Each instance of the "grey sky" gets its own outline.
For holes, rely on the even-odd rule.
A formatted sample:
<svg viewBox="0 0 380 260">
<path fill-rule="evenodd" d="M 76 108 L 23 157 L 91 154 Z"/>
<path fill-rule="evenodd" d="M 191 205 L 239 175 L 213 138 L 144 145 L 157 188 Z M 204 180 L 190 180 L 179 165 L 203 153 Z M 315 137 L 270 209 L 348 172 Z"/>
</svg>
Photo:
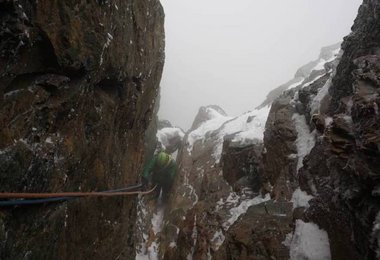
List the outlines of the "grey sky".
<svg viewBox="0 0 380 260">
<path fill-rule="evenodd" d="M 341 41 L 349 32 L 362 0 L 200 0 L 161 0 L 166 14 L 166 62 L 162 82 L 160 117 L 186 129 L 190 126 L 200 106 L 214 104 L 221 106 L 230 115 L 237 115 L 254 108 L 262 102 L 269 91 L 292 78 L 297 69 L 302 65 L 317 58 L 321 47 Z"/>
</svg>

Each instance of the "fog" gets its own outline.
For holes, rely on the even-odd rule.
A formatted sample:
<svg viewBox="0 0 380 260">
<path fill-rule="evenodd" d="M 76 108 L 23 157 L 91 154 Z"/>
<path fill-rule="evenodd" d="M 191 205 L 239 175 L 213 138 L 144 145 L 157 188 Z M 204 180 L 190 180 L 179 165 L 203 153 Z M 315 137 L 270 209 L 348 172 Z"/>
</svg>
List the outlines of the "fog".
<svg viewBox="0 0 380 260">
<path fill-rule="evenodd" d="M 270 90 L 291 79 L 300 66 L 317 58 L 321 47 L 339 42 L 351 32 L 351 27 L 361 1 L 357 0 L 238 0 L 234 1 L 220 0 L 161 0 L 165 10 L 166 50 L 166 58 L 163 77 L 161 83 L 161 102 L 159 114 L 160 119 L 168 119 L 174 124 L 185 129 L 189 128 L 200 106 L 215 104 L 220 106 L 230 115 L 237 115 L 253 109 L 261 103 Z"/>
</svg>

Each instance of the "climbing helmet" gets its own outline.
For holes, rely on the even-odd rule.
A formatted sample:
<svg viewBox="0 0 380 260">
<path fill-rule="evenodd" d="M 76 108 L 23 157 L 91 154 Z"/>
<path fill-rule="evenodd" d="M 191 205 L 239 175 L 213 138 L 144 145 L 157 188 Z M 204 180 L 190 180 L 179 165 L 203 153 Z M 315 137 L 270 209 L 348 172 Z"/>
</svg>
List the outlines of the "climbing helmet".
<svg viewBox="0 0 380 260">
<path fill-rule="evenodd" d="M 171 159 L 169 154 L 168 154 L 164 152 L 160 152 L 157 157 L 157 161 L 158 165 L 162 168 L 167 166 L 170 162 Z"/>
</svg>

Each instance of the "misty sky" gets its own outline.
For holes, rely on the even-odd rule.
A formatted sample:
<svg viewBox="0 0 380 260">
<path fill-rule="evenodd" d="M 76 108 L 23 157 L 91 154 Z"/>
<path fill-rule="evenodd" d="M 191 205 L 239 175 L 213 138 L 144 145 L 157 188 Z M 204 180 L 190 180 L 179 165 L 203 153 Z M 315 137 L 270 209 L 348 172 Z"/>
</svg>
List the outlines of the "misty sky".
<svg viewBox="0 0 380 260">
<path fill-rule="evenodd" d="M 161 84 L 161 107 L 159 113 L 160 119 L 167 119 L 175 124 L 188 130 L 200 106 L 215 104 L 220 106 L 230 115 L 237 115 L 253 109 L 263 101 L 270 90 L 291 79 L 300 66 L 318 57 L 320 48 L 341 41 L 344 36 L 350 33 L 350 30 L 362 0 L 199 0 L 161 0 L 165 10 L 166 18 L 165 24 L 166 32 L 166 58 L 164 72 Z"/>
</svg>

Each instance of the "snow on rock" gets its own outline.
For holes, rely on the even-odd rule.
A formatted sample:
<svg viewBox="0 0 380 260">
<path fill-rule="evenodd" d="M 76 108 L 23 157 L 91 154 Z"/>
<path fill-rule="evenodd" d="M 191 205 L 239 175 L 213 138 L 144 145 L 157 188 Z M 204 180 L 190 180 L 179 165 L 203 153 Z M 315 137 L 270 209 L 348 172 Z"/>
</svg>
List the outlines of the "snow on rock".
<svg viewBox="0 0 380 260">
<path fill-rule="evenodd" d="M 328 94 L 328 91 L 331 85 L 332 79 L 331 81 L 331 77 L 325 84 L 318 92 L 317 94 L 312 101 L 310 106 L 311 108 L 311 115 L 315 114 L 320 112 L 320 108 L 321 102 Z"/>
<path fill-rule="evenodd" d="M 220 228 L 219 230 L 215 232 L 213 238 L 211 239 L 211 243 L 214 251 L 217 251 L 222 244 L 224 243 L 225 239 L 225 235 L 224 235 L 222 230 Z"/>
<path fill-rule="evenodd" d="M 232 140 L 232 144 L 238 146 L 245 146 L 250 145 L 263 140 L 263 134 L 265 130 L 265 124 L 269 113 L 270 107 L 268 106 L 258 110 L 254 110 L 250 112 L 246 113 L 227 122 L 221 127 L 217 135 L 217 142 L 214 148 L 213 157 L 218 164 L 222 154 L 224 138 L 225 136 L 235 134 L 234 138 Z"/>
<path fill-rule="evenodd" d="M 307 208 L 310 206 L 308 202 L 314 197 L 310 195 L 303 191 L 299 188 L 297 188 L 294 192 L 292 196 L 291 202 L 293 203 L 293 209 L 300 207 L 303 207 Z"/>
<path fill-rule="evenodd" d="M 222 131 L 221 131 L 223 136 L 234 133 L 239 132 L 232 141 L 234 144 L 238 144 L 242 146 L 248 145 L 257 140 L 263 140 L 263 134 L 265 130 L 265 126 L 270 109 L 270 106 L 267 106 L 260 109 L 257 109 L 242 115 L 233 120 L 232 120 L 224 125 Z"/>
<path fill-rule="evenodd" d="M 137 232 L 142 235 L 142 241 L 136 247 L 136 255 L 135 260 L 158 260 L 159 250 L 159 234 L 162 230 L 163 226 L 164 208 L 159 206 L 156 211 L 153 215 L 150 222 L 152 225 L 144 228 L 144 224 L 149 222 L 149 213 L 148 215 L 149 208 L 144 202 L 144 200 L 140 197 L 138 201 L 137 226 L 138 227 Z M 149 232 L 146 228 L 151 229 L 154 235 L 152 242 L 150 237 Z"/>
<path fill-rule="evenodd" d="M 225 122 L 231 119 L 231 117 L 225 116 L 220 113 L 214 109 L 210 107 L 209 106 L 206 110 L 206 111 L 210 119 L 204 122 L 196 129 L 189 133 L 188 137 L 187 138 L 187 145 L 188 145 L 187 149 L 190 154 L 193 148 L 195 142 L 200 141 L 204 141 L 206 137 L 208 132 L 214 131 L 221 127 Z"/>
<path fill-rule="evenodd" d="M 246 200 L 242 200 L 241 202 L 238 206 L 231 208 L 229 212 L 231 214 L 230 215 L 229 219 L 225 222 L 222 224 L 224 230 L 227 231 L 231 225 L 233 225 L 238 219 L 241 215 L 246 213 L 249 207 L 271 200 L 269 192 L 264 198 L 260 195 L 251 199 Z"/>
<path fill-rule="evenodd" d="M 302 88 L 308 87 L 309 86 L 313 84 L 326 75 L 327 74 L 323 74 L 318 76 L 312 80 L 308 82 L 303 85 L 302 84 Z"/>
<path fill-rule="evenodd" d="M 213 153 L 213 157 L 218 164 L 221 157 L 224 139 L 225 136 L 234 134 L 235 135 L 231 142 L 235 145 L 242 146 L 249 145 L 262 140 L 266 121 L 270 110 L 270 106 L 265 106 L 265 107 L 248 112 L 235 118 L 226 116 L 221 114 L 212 108 L 207 108 L 211 119 L 204 122 L 196 129 L 189 133 L 187 140 L 187 149 L 190 154 L 196 141 L 200 141 L 204 142 L 210 133 L 215 133 L 215 143 Z"/>
<path fill-rule="evenodd" d="M 324 56 L 328 53 L 326 53 L 323 56 L 321 52 L 320 58 L 316 61 L 316 65 L 313 67 L 311 71 L 325 70 L 325 64 L 331 62 L 337 58 L 339 56 L 341 48 L 339 46 L 338 48 L 331 50 L 330 50 L 327 56 Z"/>
<path fill-rule="evenodd" d="M 173 140 L 177 138 L 181 142 L 185 134 L 184 133 L 182 129 L 175 127 L 166 127 L 157 131 L 157 134 L 156 134 L 158 142 L 161 143 L 162 147 L 162 149 L 166 150 L 171 144 Z"/>
<path fill-rule="evenodd" d="M 297 138 L 296 143 L 298 160 L 297 167 L 297 172 L 303 165 L 303 159 L 309 154 L 311 150 L 314 146 L 316 141 L 315 138 L 315 131 L 311 132 L 306 122 L 305 116 L 297 113 L 295 113 L 292 118 L 294 122 L 297 133 Z"/>
<path fill-rule="evenodd" d="M 289 87 L 285 90 L 289 90 L 300 85 L 305 79 L 304 77 L 301 77 L 298 81 L 288 86 Z"/>
<path fill-rule="evenodd" d="M 319 228 L 316 224 L 312 223 L 306 223 L 301 220 L 296 220 L 296 226 L 295 231 L 291 239 L 290 246 L 290 259 L 293 260 L 307 259 L 308 260 L 331 260 L 330 246 L 327 232 Z M 288 236 L 284 243 L 285 244 L 289 243 L 290 236 Z"/>
<path fill-rule="evenodd" d="M 153 214 L 153 217 L 151 221 L 152 223 L 152 229 L 155 235 L 157 235 L 160 231 L 161 233 L 162 227 L 164 214 L 164 210 L 163 208 L 159 208 L 155 214 Z"/>
<path fill-rule="evenodd" d="M 191 252 L 188 254 L 186 259 L 189 260 L 193 260 L 193 258 L 195 251 L 196 246 L 198 237 L 197 221 L 197 217 L 198 216 L 194 215 L 194 222 L 192 234 L 191 236 L 193 240 L 193 245 L 191 249 Z"/>
</svg>

